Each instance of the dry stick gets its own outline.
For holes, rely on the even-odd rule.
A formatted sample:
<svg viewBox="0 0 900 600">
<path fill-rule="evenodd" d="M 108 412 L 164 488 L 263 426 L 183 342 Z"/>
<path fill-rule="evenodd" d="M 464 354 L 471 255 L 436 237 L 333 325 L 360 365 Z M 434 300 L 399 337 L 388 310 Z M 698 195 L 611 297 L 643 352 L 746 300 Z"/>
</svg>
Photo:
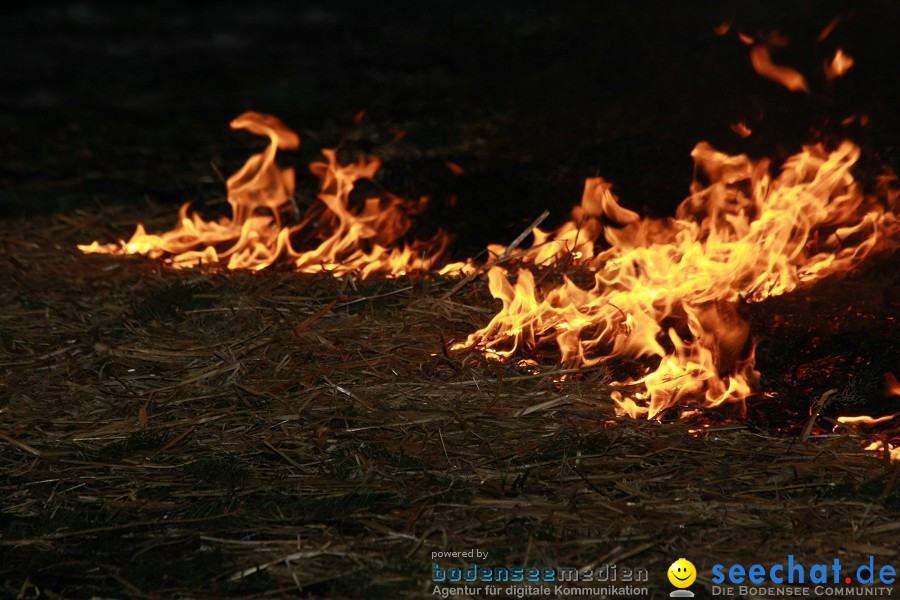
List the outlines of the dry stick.
<svg viewBox="0 0 900 600">
<path fill-rule="evenodd" d="M 546 210 L 523 231 L 517 236 L 501 255 L 489 263 L 475 270 L 463 279 L 442 297 L 442 299 L 447 299 L 463 287 L 469 283 L 483 271 L 498 264 L 507 260 L 514 249 L 516 249 L 529 234 L 549 216 L 549 211 Z"/>
<path fill-rule="evenodd" d="M 406 286 L 399 289 L 384 293 L 371 296 L 367 296 L 355 299 L 335 306 L 335 308 L 342 308 L 360 302 L 386 297 L 408 291 L 413 289 L 413 286 Z"/>
<path fill-rule="evenodd" d="M 816 403 L 811 412 L 811 415 L 803 430 L 800 438 L 801 442 L 806 442 L 810 435 L 811 431 L 818 416 L 826 401 L 834 394 L 839 391 L 836 389 L 830 389 L 823 394 Z"/>
<path fill-rule="evenodd" d="M 39 450 L 27 444 L 9 436 L 3 433 L 0 433 L 0 440 L 4 441 L 13 446 L 27 453 L 37 457 L 42 457 L 43 453 Z"/>
<path fill-rule="evenodd" d="M 308 329 L 313 324 L 319 320 L 335 306 L 337 302 L 337 298 L 321 308 L 315 313 L 306 319 L 294 328 L 294 333 L 299 334 Z"/>
</svg>

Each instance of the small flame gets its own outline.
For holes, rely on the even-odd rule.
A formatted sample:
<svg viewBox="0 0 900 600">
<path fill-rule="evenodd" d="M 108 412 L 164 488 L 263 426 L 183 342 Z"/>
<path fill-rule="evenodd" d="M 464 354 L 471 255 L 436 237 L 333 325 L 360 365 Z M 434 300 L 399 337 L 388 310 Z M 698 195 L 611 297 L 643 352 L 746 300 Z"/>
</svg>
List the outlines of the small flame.
<svg viewBox="0 0 900 600">
<path fill-rule="evenodd" d="M 554 232 L 545 232 L 537 227 L 533 230 L 534 240 L 533 248 L 517 256 L 521 262 L 537 264 L 545 264 L 565 258 L 572 260 L 575 265 L 585 264 L 583 259 L 595 257 L 594 243 L 603 229 L 602 218 L 623 225 L 636 223 L 641 218 L 638 214 L 620 206 L 617 198 L 611 190 L 613 186 L 601 177 L 586 179 L 581 203 L 571 211 L 571 219 Z M 488 246 L 489 254 L 493 257 L 498 257 L 505 251 L 505 246 L 493 244 Z"/>
<path fill-rule="evenodd" d="M 832 33 L 835 28 L 840 22 L 840 17 L 834 17 L 819 34 L 817 38 L 818 41 L 823 41 Z"/>
<path fill-rule="evenodd" d="M 888 455 L 890 462 L 900 462 L 900 446 L 895 446 L 889 443 L 879 440 L 874 441 L 864 448 L 863 450 L 877 453 L 881 455 Z"/>
<path fill-rule="evenodd" d="M 746 138 L 752 135 L 752 130 L 742 121 L 731 124 L 731 129 L 738 135 L 743 138 Z"/>
<path fill-rule="evenodd" d="M 757 387 L 759 375 L 754 368 L 754 345 L 742 309 L 743 302 L 759 302 L 853 267 L 874 250 L 896 248 L 900 230 L 897 195 L 887 192 L 878 197 L 865 197 L 850 172 L 859 156 L 859 148 L 846 141 L 830 153 L 822 145 L 810 146 L 786 161 L 780 175 L 771 178 L 768 160 L 754 162 L 744 155 L 728 156 L 701 142 L 693 151 L 696 173 L 690 196 L 679 206 L 675 219 L 644 219 L 620 206 L 608 183 L 599 178 L 587 180 L 581 205 L 572 211 L 572 220 L 551 235 L 536 230 L 534 246 L 522 258 L 526 264 L 570 260 L 594 271 L 594 285 L 584 289 L 565 276 L 560 286 L 547 289 L 536 284 L 532 271 L 521 269 L 514 284 L 503 267 L 495 266 L 488 271 L 489 290 L 503 307 L 487 325 L 453 348 L 478 347 L 494 358 L 505 359 L 552 343 L 557 346 L 562 364 L 585 367 L 615 358 L 631 360 L 655 356 L 659 362 L 642 376 L 616 384 L 637 385 L 645 389 L 628 397 L 617 391 L 613 396 L 618 413 L 652 418 L 671 406 L 737 404 L 740 408 Z M 605 238 L 608 249 L 597 251 L 599 236 Z M 622 227 L 604 226 L 604 217 Z"/>
<path fill-rule="evenodd" d="M 886 396 L 900 396 L 900 383 L 897 378 L 893 373 L 889 372 L 884 375 L 886 390 Z"/>
<path fill-rule="evenodd" d="M 837 418 L 837 421 L 846 425 L 852 425 L 873 426 L 882 423 L 889 422 L 897 416 L 896 414 L 892 414 L 876 418 L 864 415 L 860 416 L 841 416 Z"/>
<path fill-rule="evenodd" d="M 844 53 L 842 49 L 838 48 L 830 64 L 825 65 L 825 72 L 827 79 L 832 80 L 841 77 L 854 65 L 854 59 L 850 56 Z"/>
<path fill-rule="evenodd" d="M 809 91 L 805 78 L 799 72 L 792 68 L 773 64 L 771 60 L 769 46 L 764 44 L 756 44 L 751 48 L 750 55 L 752 66 L 757 73 L 763 76 L 779 83 L 791 91 L 798 91 L 807 92 Z"/>
<path fill-rule="evenodd" d="M 459 165 L 455 163 L 450 161 L 446 161 L 445 164 L 446 166 L 454 175 L 459 176 L 465 174 L 465 170 Z"/>
<path fill-rule="evenodd" d="M 232 269 L 264 269 L 279 260 L 291 261 L 297 270 L 303 272 L 330 272 L 336 275 L 355 273 L 364 278 L 374 273 L 396 275 L 431 269 L 446 248 L 448 237 L 440 232 L 432 240 L 400 243 L 412 224 L 410 218 L 423 209 L 427 199 L 411 202 L 389 194 L 367 199 L 361 209 L 350 208 L 350 195 L 359 179 L 373 179 L 380 165 L 379 160 L 362 158 L 356 163 L 345 165 L 338 164 L 335 150 L 322 150 L 327 162 L 313 163 L 309 170 L 321 180 L 319 198 L 326 211 L 320 217 L 314 210 L 297 226 L 283 226 L 282 211 L 289 206 L 295 187 L 295 171 L 290 168 L 280 169 L 274 161 L 278 150 L 296 149 L 300 143 L 299 137 L 275 117 L 249 111 L 231 122 L 231 127 L 268 137 L 270 142 L 264 151 L 250 157 L 241 169 L 227 179 L 228 199 L 232 212 L 231 218 L 222 217 L 217 221 L 206 221 L 196 213 L 188 214 L 189 202 L 179 209 L 178 225 L 170 231 L 160 234 L 148 234 L 141 223 L 128 242 L 102 245 L 96 242 L 78 247 L 85 253 L 134 254 L 164 259 L 175 269 L 222 262 Z M 297 237 L 311 238 L 315 247 L 305 250 L 295 249 L 293 240 Z M 307 227 L 314 220 L 318 226 Z"/>
</svg>

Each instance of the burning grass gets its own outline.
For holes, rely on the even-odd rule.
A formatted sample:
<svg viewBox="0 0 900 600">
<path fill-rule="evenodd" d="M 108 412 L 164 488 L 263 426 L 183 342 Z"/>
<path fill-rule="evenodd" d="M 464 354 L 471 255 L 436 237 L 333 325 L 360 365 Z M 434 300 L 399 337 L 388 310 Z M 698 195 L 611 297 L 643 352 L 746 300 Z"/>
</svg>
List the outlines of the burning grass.
<svg viewBox="0 0 900 600">
<path fill-rule="evenodd" d="M 400 275 L 431 269 L 445 251 L 449 237 L 440 231 L 431 239 L 406 242 L 402 239 L 410 229 L 411 219 L 427 204 L 427 197 L 413 202 L 386 192 L 366 198 L 362 206 L 351 206 L 351 194 L 359 181 L 371 181 L 380 166 L 379 159 L 362 157 L 355 163 L 343 165 L 338 162 L 336 149 L 322 150 L 326 162 L 312 162 L 309 170 L 320 180 L 320 191 L 315 202 L 301 211 L 294 198 L 296 174 L 294 168 L 280 168 L 275 161 L 278 150 L 295 150 L 300 144 L 300 137 L 274 116 L 247 111 L 232 121 L 230 127 L 266 137 L 270 140 L 264 151 L 253 155 L 226 182 L 231 215 L 209 222 L 196 213 L 189 214 L 190 202 L 182 204 L 175 227 L 161 234 L 148 234 L 140 223 L 129 240 L 108 244 L 93 243 L 79 246 L 82 252 L 120 255 L 137 254 L 164 259 L 169 266 L 182 268 L 221 263 L 232 269 L 264 269 L 278 262 L 290 262 L 298 272 L 368 276 L 374 273 Z M 300 221 L 292 226 L 284 223 L 285 213 L 292 213 Z"/>
<path fill-rule="evenodd" d="M 624 359 L 659 358 L 657 365 L 617 382 L 613 396 L 620 414 L 654 419 L 665 410 L 685 405 L 705 409 L 736 405 L 745 414 L 747 399 L 759 390 L 760 373 L 755 369 L 755 340 L 743 313 L 746 305 L 778 296 L 858 266 L 867 257 L 895 250 L 900 239 L 900 195 L 895 174 L 886 169 L 874 194 L 865 194 L 851 172 L 861 150 L 847 140 L 832 151 L 818 143 L 787 159 L 776 177 L 770 171 L 770 161 L 720 153 L 703 141 L 694 148 L 695 173 L 689 196 L 679 205 L 675 218 L 651 220 L 621 206 L 609 183 L 599 177 L 587 179 L 581 204 L 573 209 L 571 220 L 551 234 L 537 228 L 547 211 L 508 246 L 489 245 L 492 262 L 478 268 L 472 259 L 444 266 L 436 273 L 468 273 L 445 297 L 450 297 L 474 278 L 480 268 L 488 269 L 489 291 L 504 304 L 489 324 L 450 347 L 454 350 L 475 349 L 503 361 L 555 344 L 561 363 L 578 368 Z M 335 150 L 323 150 L 328 163 L 313 163 L 310 171 L 320 179 L 320 192 L 297 226 L 283 226 L 283 212 L 294 205 L 295 172 L 276 165 L 277 151 L 299 147 L 299 137 L 276 117 L 247 111 L 230 125 L 270 138 L 266 150 L 252 156 L 226 183 L 232 215 L 211 223 L 182 205 L 177 226 L 166 233 L 148 235 L 141 223 L 127 243 L 78 245 L 85 254 L 147 255 L 175 268 L 222 263 L 230 269 L 264 270 L 280 262 L 299 272 L 359 277 L 433 272 L 450 239 L 443 231 L 427 242 L 401 242 L 427 198 L 413 204 L 389 193 L 366 198 L 361 208 L 351 208 L 351 194 L 359 180 L 373 180 L 380 161 L 366 158 L 344 166 L 337 161 Z M 561 268 L 563 279 L 548 286 L 536 285 L 534 271 L 525 266 Z M 594 286 L 580 286 L 564 273 L 569 266 L 581 267 L 594 276 Z M 500 263 L 512 259 L 520 268 L 514 285 Z M 510 254 L 531 233 L 535 239 L 531 250 Z M 297 251 L 296 237 L 315 239 L 312 249 Z"/>
<path fill-rule="evenodd" d="M 493 302 L 480 283 L 443 298 L 457 282 L 430 277 L 353 280 L 275 270 L 262 274 L 214 269 L 169 270 L 147 261 L 86 257 L 69 249 L 86 234 L 105 235 L 86 214 L 53 222 L 3 223 L 2 297 L 0 458 L 3 478 L 3 583 L 5 595 L 172 597 L 273 596 L 297 593 L 318 597 L 417 597 L 427 593 L 432 551 L 477 548 L 490 551 L 493 564 L 576 566 L 616 563 L 649 568 L 655 594 L 666 595 L 661 574 L 676 556 L 690 556 L 707 583 L 712 562 L 776 562 L 788 554 L 893 560 L 900 503 L 897 463 L 858 450 L 869 434 L 843 427 L 832 433 L 833 406 L 823 406 L 806 442 L 799 437 L 813 403 L 831 382 L 804 373 L 833 358 L 836 370 L 854 359 L 840 339 L 890 337 L 893 281 L 876 268 L 851 276 L 844 286 L 777 298 L 782 305 L 755 318 L 763 324 L 760 360 L 783 365 L 779 395 L 768 407 L 792 407 L 780 419 L 766 409 L 691 436 L 698 423 L 644 421 L 616 417 L 612 374 L 606 365 L 561 368 L 488 362 L 477 353 L 451 353 L 448 346 L 491 319 Z M 863 318 L 850 326 L 839 318 L 840 294 L 853 292 Z M 106 214 L 102 222 L 128 223 L 134 215 Z M 817 307 L 808 339 L 809 297 Z"/>
</svg>

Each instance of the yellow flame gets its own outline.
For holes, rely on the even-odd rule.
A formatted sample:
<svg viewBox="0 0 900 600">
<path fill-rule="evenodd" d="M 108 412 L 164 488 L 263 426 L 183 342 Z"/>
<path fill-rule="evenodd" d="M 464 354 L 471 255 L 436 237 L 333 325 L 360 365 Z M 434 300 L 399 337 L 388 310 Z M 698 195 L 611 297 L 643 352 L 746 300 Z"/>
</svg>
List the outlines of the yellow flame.
<svg viewBox="0 0 900 600">
<path fill-rule="evenodd" d="M 850 425 L 872 426 L 890 421 L 898 415 L 895 414 L 885 416 L 876 418 L 864 415 L 860 416 L 841 416 L 837 418 L 837 421 L 843 424 Z"/>
<path fill-rule="evenodd" d="M 817 41 L 823 41 L 832 33 L 834 29 L 840 22 L 840 17 L 834 17 L 819 34 L 817 37 Z"/>
<path fill-rule="evenodd" d="M 885 389 L 885 395 L 890 396 L 900 396 L 900 382 L 897 378 L 892 372 L 884 373 Z"/>
<path fill-rule="evenodd" d="M 878 440 L 874 441 L 864 448 L 864 450 L 877 453 L 882 455 L 886 454 L 891 462 L 900 462 L 900 446 L 895 446 L 890 443 L 886 443 L 883 441 Z"/>
<path fill-rule="evenodd" d="M 292 262 L 296 270 L 304 272 L 330 272 L 336 275 L 354 273 L 364 278 L 375 273 L 395 275 L 431 269 L 447 247 L 448 237 L 440 232 L 432 240 L 404 243 L 400 240 L 409 230 L 412 217 L 423 209 L 427 198 L 414 203 L 389 194 L 367 199 L 361 209 L 351 207 L 350 196 L 358 180 L 373 178 L 380 165 L 377 159 L 363 159 L 348 165 L 338 164 L 335 150 L 322 150 L 327 162 L 312 163 L 310 171 L 320 179 L 319 199 L 325 206 L 325 215 L 316 219 L 315 213 L 298 226 L 283 226 L 282 213 L 289 205 L 295 189 L 294 169 L 277 167 L 275 160 L 278 150 L 296 149 L 300 143 L 299 137 L 275 117 L 249 111 L 232 121 L 231 127 L 268 137 L 270 141 L 265 150 L 250 157 L 243 167 L 227 179 L 228 199 L 232 212 L 231 218 L 222 217 L 217 221 L 207 221 L 195 213 L 189 214 L 189 202 L 180 207 L 177 227 L 163 234 L 148 234 L 140 223 L 129 241 L 102 245 L 97 242 L 78 246 L 84 253 L 138 254 L 164 259 L 171 267 L 180 268 L 223 262 L 231 269 L 263 269 L 280 260 Z M 300 233 L 313 240 L 313 248 L 296 250 L 292 239 Z"/>
<path fill-rule="evenodd" d="M 513 284 L 504 268 L 495 266 L 488 273 L 489 289 L 503 307 L 485 327 L 453 347 L 479 347 L 489 355 L 503 359 L 547 345 L 556 345 L 564 365 L 587 366 L 614 358 L 629 360 L 657 356 L 658 366 L 644 376 L 620 383 L 642 384 L 646 391 L 626 397 L 619 393 L 614 396 L 620 414 L 652 417 L 667 407 L 694 403 L 709 407 L 725 403 L 741 406 L 758 385 L 748 324 L 742 315 L 742 304 L 785 293 L 852 267 L 874 250 L 896 247 L 899 230 L 896 191 L 872 198 L 863 195 L 851 173 L 860 149 L 847 141 L 829 153 L 821 145 L 810 146 L 786 161 L 779 176 L 772 178 L 767 160 L 755 162 L 744 155 L 728 156 L 701 142 L 692 152 L 697 171 L 690 195 L 680 206 L 674 219 L 642 219 L 619 205 L 608 184 L 600 179 L 588 180 L 581 205 L 573 211 L 573 219 L 552 236 L 539 232 L 525 262 L 561 261 L 568 253 L 579 253 L 579 263 L 593 271 L 594 285 L 583 289 L 565 276 L 561 285 L 547 289 L 537 285 L 531 271 L 522 269 Z M 602 236 L 609 248 L 594 252 Z M 604 226 L 602 217 L 614 221 L 618 227 Z"/>
</svg>

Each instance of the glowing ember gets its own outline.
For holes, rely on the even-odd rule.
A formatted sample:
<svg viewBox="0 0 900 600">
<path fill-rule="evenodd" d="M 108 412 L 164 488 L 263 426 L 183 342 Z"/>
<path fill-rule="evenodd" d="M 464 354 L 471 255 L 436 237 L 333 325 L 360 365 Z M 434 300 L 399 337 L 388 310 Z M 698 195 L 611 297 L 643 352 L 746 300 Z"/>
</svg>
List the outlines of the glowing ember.
<svg viewBox="0 0 900 600">
<path fill-rule="evenodd" d="M 521 262 L 540 264 L 547 264 L 552 261 L 564 259 L 571 259 L 574 265 L 584 264 L 583 259 L 591 259 L 595 256 L 594 244 L 602 230 L 601 218 L 605 217 L 615 223 L 622 224 L 636 223 L 640 219 L 639 214 L 621 207 L 611 189 L 611 185 L 600 177 L 586 179 L 581 204 L 571 211 L 571 220 L 550 234 L 536 227 L 533 231 L 535 241 L 532 248 L 518 257 Z M 488 246 L 488 251 L 492 259 L 500 256 L 507 247 L 493 244 Z"/>
<path fill-rule="evenodd" d="M 779 175 L 771 175 L 769 161 L 727 155 L 702 142 L 694 148 L 695 176 L 688 196 L 671 219 L 647 219 L 621 206 L 609 183 L 599 176 L 586 180 L 581 203 L 571 211 L 571 220 L 553 232 L 533 228 L 534 244 L 514 257 L 518 272 L 514 283 L 505 267 L 493 266 L 488 271 L 489 290 L 503 307 L 486 326 L 452 348 L 477 348 L 493 358 L 535 366 L 528 354 L 554 346 L 564 367 L 576 369 L 614 360 L 646 365 L 639 374 L 612 384 L 636 392 L 612 392 L 617 414 L 653 418 L 675 407 L 682 417 L 701 414 L 703 409 L 729 405 L 743 412 L 748 398 L 759 390 L 753 341 L 744 305 L 782 294 L 853 268 L 872 253 L 896 249 L 900 240 L 900 197 L 893 174 L 880 177 L 878 193 L 865 196 L 850 171 L 861 155 L 858 147 L 846 141 L 830 152 L 823 145 L 809 146 L 785 162 Z M 386 193 L 354 203 L 350 197 L 358 181 L 374 178 L 380 161 L 365 158 L 341 166 L 334 150 L 323 150 L 326 161 L 310 165 L 320 182 L 319 203 L 309 208 L 296 225 L 284 224 L 294 195 L 295 171 L 275 165 L 276 152 L 299 147 L 299 137 L 273 116 L 245 112 L 230 125 L 269 138 L 269 144 L 226 181 L 232 216 L 208 222 L 182 205 L 177 227 L 161 234 L 148 234 L 140 223 L 129 242 L 78 246 L 85 253 L 139 254 L 162 259 L 174 268 L 221 262 L 233 269 L 262 269 L 281 261 L 302 272 L 389 276 L 434 269 L 449 240 L 441 231 L 431 240 L 408 243 L 403 240 L 427 199 L 412 202 Z M 793 91 L 809 91 L 805 78 L 792 68 L 772 64 L 770 49 L 787 44 L 783 37 L 772 33 L 762 41 L 738 33 L 748 46 L 755 71 Z M 563 274 L 560 285 L 536 281 L 532 268 L 549 266 L 578 268 L 594 280 L 584 287 Z M 841 76 L 854 64 L 840 49 L 825 70 L 829 80 Z M 871 427 L 893 420 L 889 417 L 847 416 L 837 419 L 842 425 Z M 473 275 L 478 271 L 471 260 L 442 267 L 441 272 Z M 867 447 L 900 461 L 900 448 L 878 440 Z M 505 261 L 524 235 L 508 247 L 489 245 L 491 260 Z M 900 395 L 900 385 L 891 373 L 884 375 L 888 395 Z M 731 127 L 742 138 L 753 132 L 741 121 Z M 466 171 L 449 161 L 445 166 L 458 177 Z M 730 28 L 724 25 L 715 30 L 722 35 Z"/>
<path fill-rule="evenodd" d="M 900 462 L 900 446 L 895 446 L 892 444 L 881 441 L 874 441 L 864 448 L 864 450 L 874 452 L 888 456 L 892 462 Z"/>
<path fill-rule="evenodd" d="M 620 384 L 642 384 L 645 390 L 632 396 L 615 395 L 619 414 L 653 417 L 670 406 L 735 404 L 741 407 L 758 384 L 749 325 L 742 315 L 742 302 L 758 302 L 851 268 L 873 251 L 896 247 L 900 233 L 896 190 L 869 197 L 862 194 L 850 171 L 859 156 L 859 149 L 847 141 L 830 153 L 820 145 L 808 147 L 785 162 L 781 174 L 772 178 L 767 160 L 755 162 L 744 155 L 728 156 L 701 142 L 692 152 L 697 171 L 690 195 L 680 206 L 674 219 L 643 219 L 621 207 L 603 179 L 588 179 L 581 205 L 573 211 L 573 219 L 552 235 L 537 231 L 535 247 L 526 255 L 526 262 L 562 261 L 566 256 L 593 271 L 594 285 L 585 289 L 564 276 L 561 286 L 546 289 L 536 284 L 532 272 L 521 269 L 514 285 L 503 267 L 489 270 L 489 290 L 504 305 L 490 323 L 454 348 L 476 347 L 501 360 L 548 345 L 556 345 L 562 364 L 584 367 L 615 358 L 657 357 L 658 363 L 641 377 Z M 610 247 L 595 253 L 600 235 Z M 621 227 L 603 225 L 604 216 Z"/>
<path fill-rule="evenodd" d="M 826 26 L 820 33 L 817 38 L 818 41 L 823 41 L 832 33 L 835 28 L 840 22 L 840 17 L 834 17 Z"/>
<path fill-rule="evenodd" d="M 835 79 L 842 76 L 853 66 L 854 62 L 853 58 L 843 53 L 843 51 L 839 48 L 836 52 L 831 62 L 825 66 L 825 74 L 828 79 Z"/>
<path fill-rule="evenodd" d="M 765 44 L 756 44 L 751 48 L 750 55 L 752 66 L 757 73 L 779 83 L 791 91 L 799 91 L 808 92 L 809 90 L 805 78 L 799 72 L 792 68 L 784 66 L 773 64 L 771 60 L 769 46 Z"/>
<path fill-rule="evenodd" d="M 743 138 L 746 138 L 752 135 L 752 131 L 742 120 L 741 122 L 733 123 L 730 128 L 738 135 Z"/>
<path fill-rule="evenodd" d="M 864 416 L 842 416 L 837 418 L 838 422 L 847 425 L 853 425 L 872 426 L 891 421 L 897 415 L 888 415 L 881 417 L 875 418 L 863 415 Z"/>
<path fill-rule="evenodd" d="M 189 202 L 179 209 L 179 223 L 173 230 L 160 234 L 148 234 L 140 223 L 129 241 L 103 245 L 96 242 L 78 247 L 85 253 L 138 254 L 164 259 L 170 265 L 177 268 L 222 262 L 232 269 L 264 269 L 277 261 L 292 262 L 296 270 L 304 272 L 328 272 L 338 275 L 354 273 L 364 277 L 377 273 L 392 275 L 431 269 L 446 248 L 448 237 L 441 232 L 431 240 L 404 243 L 400 240 L 409 230 L 412 217 L 423 209 L 427 199 L 411 202 L 389 194 L 367 199 L 361 208 L 351 208 L 350 195 L 357 181 L 373 178 L 380 165 L 377 159 L 362 159 L 350 165 L 339 165 L 334 150 L 323 150 L 327 162 L 312 163 L 310 171 L 320 179 L 319 199 L 326 209 L 321 216 L 312 208 L 298 226 L 283 226 L 282 211 L 289 207 L 295 184 L 294 169 L 277 167 L 275 159 L 278 150 L 296 149 L 300 138 L 275 117 L 249 111 L 231 122 L 231 127 L 269 137 L 270 143 L 264 151 L 251 157 L 227 182 L 228 200 L 232 210 L 231 218 L 223 217 L 216 221 L 206 221 L 196 213 L 188 214 Z M 312 239 L 312 249 L 296 250 L 293 240 L 299 237 Z"/>
</svg>

